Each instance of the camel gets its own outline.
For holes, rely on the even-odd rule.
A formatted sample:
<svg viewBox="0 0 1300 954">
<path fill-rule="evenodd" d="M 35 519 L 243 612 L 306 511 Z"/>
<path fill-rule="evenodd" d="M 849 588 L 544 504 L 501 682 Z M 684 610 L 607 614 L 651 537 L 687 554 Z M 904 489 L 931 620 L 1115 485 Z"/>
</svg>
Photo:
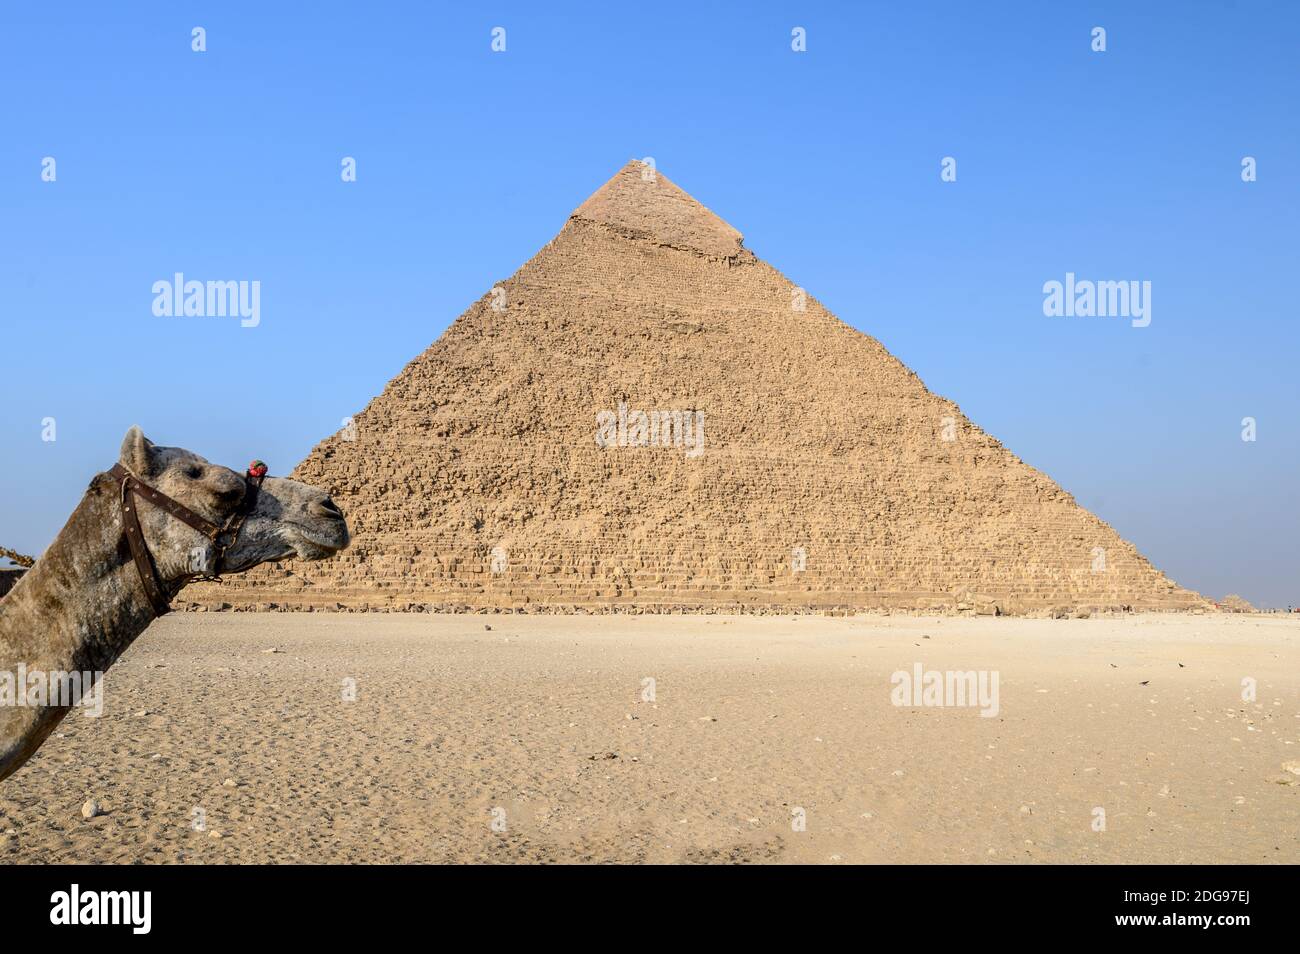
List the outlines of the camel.
<svg viewBox="0 0 1300 954">
<path fill-rule="evenodd" d="M 261 563 L 289 558 L 316 560 L 332 556 L 348 545 L 349 535 L 344 516 L 325 492 L 296 481 L 262 476 L 259 490 L 246 489 L 246 478 L 184 449 L 153 445 L 137 427 L 130 428 L 121 444 L 119 469 L 94 476 L 79 506 L 44 554 L 0 603 L 0 679 L 16 685 L 19 676 L 86 673 L 97 689 L 100 678 L 187 584 L 196 578 L 243 572 Z M 65 694 L 26 694 L 17 704 L 12 693 L 0 707 L 0 782 L 23 766 L 71 708 Z M 237 528 L 233 542 L 224 535 L 217 544 L 166 507 L 168 496 L 192 517 Z M 135 494 L 135 520 L 123 512 L 122 468 L 145 488 L 166 496 L 151 502 Z M 127 541 L 129 524 L 136 522 L 156 572 L 147 581 Z"/>
</svg>

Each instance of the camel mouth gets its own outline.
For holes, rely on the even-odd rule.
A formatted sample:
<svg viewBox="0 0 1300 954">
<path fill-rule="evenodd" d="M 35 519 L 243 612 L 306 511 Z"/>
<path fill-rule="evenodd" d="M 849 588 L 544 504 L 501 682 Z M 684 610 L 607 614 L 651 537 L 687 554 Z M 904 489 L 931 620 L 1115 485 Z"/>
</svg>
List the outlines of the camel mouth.
<svg viewBox="0 0 1300 954">
<path fill-rule="evenodd" d="M 339 519 L 317 526 L 307 526 L 301 523 L 291 522 L 286 523 L 286 527 L 291 529 L 291 544 L 298 558 L 311 561 L 325 559 L 334 555 L 347 547 L 350 542 L 350 535 L 344 520 Z"/>
</svg>

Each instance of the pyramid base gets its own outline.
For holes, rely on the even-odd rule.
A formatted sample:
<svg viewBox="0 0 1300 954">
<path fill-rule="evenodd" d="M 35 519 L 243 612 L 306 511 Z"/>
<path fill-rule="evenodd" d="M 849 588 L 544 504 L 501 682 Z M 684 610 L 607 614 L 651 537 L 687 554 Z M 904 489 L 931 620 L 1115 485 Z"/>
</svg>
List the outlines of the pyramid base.
<svg viewBox="0 0 1300 954">
<path fill-rule="evenodd" d="M 208 584 L 190 589 L 174 606 L 175 610 L 199 612 L 351 612 L 465 614 L 600 615 L 827 615 L 882 614 L 1004 616 L 1039 618 L 1075 618 L 1143 612 L 1214 612 L 1215 605 L 1188 591 L 1128 600 L 1074 600 L 1056 595 L 1033 599 L 979 595 L 906 592 L 842 593 L 782 593 L 717 590 L 693 599 L 682 599 L 683 594 L 626 593 L 599 595 L 572 601 L 540 601 L 527 596 L 483 593 L 413 592 L 312 588 L 291 592 L 268 588 L 229 588 Z"/>
</svg>

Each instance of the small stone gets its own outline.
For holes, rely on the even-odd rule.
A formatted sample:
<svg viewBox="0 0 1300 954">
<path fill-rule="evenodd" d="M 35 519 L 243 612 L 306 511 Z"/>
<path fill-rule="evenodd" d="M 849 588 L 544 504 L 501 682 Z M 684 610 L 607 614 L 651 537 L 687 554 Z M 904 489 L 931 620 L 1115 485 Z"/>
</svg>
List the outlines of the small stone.
<svg viewBox="0 0 1300 954">
<path fill-rule="evenodd" d="M 1300 776 L 1300 760 L 1290 760 L 1282 764 L 1282 769 L 1294 775 Z"/>
<path fill-rule="evenodd" d="M 81 808 L 82 817 L 88 820 L 99 816 L 103 814 L 102 808 L 96 800 L 92 799 L 88 799 L 83 804 Z"/>
<path fill-rule="evenodd" d="M 234 779 L 228 778 L 222 782 L 224 787 L 231 788 L 235 788 L 237 784 Z"/>
</svg>

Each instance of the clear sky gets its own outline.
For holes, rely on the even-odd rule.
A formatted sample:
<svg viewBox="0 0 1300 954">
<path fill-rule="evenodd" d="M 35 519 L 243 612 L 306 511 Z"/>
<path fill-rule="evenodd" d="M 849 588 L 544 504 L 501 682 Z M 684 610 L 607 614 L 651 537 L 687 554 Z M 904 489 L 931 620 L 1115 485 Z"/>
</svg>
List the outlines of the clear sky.
<svg viewBox="0 0 1300 954">
<path fill-rule="evenodd" d="M 93 473 L 110 465 L 128 425 L 233 466 L 259 455 L 284 474 L 495 283 L 508 276 L 561 228 L 568 213 L 630 158 L 652 156 L 665 174 L 744 233 L 747 245 L 855 327 L 873 336 L 1024 460 L 1048 473 L 1179 582 L 1215 597 L 1234 591 L 1262 605 L 1300 604 L 1300 360 L 1296 286 L 1300 273 L 1300 3 L 1206 2 L 1156 3 L 330 3 L 6 3 L 0 10 L 0 449 L 0 544 L 39 553 L 57 533 Z M 155 317 L 152 284 L 179 271 L 193 278 L 261 281 L 261 323 Z M 1084 279 L 1151 281 L 1151 323 L 1043 315 L 1043 285 L 1070 272 Z M 957 182 L 940 181 L 942 158 L 957 159 Z M 341 181 L 342 157 L 356 158 L 357 182 Z M 191 50 L 193 27 L 206 29 L 206 53 Z M 806 53 L 791 50 L 793 27 L 806 29 Z M 1242 182 L 1245 156 L 1256 158 L 1257 182 Z M 490 49 L 495 26 L 505 27 L 506 52 Z M 1243 417 L 1256 419 L 1257 440 L 1242 441 Z M 1106 52 L 1092 51 L 1095 26 L 1106 28 Z M 42 181 L 44 158 L 55 158 L 55 181 Z M 43 441 L 43 418 L 55 419 L 55 441 Z"/>
</svg>

